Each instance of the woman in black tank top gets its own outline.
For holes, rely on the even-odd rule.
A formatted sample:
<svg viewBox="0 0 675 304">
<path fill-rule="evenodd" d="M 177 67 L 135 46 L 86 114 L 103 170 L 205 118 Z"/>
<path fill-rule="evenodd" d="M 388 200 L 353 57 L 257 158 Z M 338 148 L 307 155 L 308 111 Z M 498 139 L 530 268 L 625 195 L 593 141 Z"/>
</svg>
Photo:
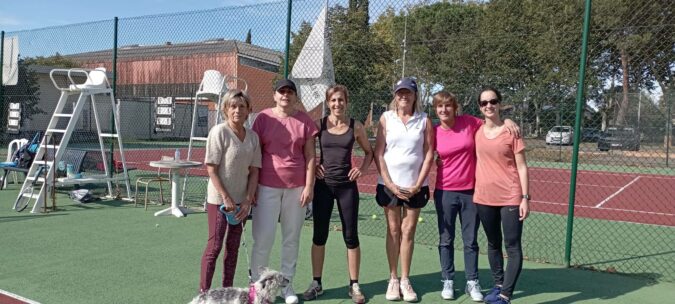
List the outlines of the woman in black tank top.
<svg viewBox="0 0 675 304">
<path fill-rule="evenodd" d="M 327 240 L 331 215 L 336 200 L 342 225 L 343 238 L 348 250 L 348 265 L 350 277 L 349 293 L 354 303 L 365 303 L 365 297 L 359 287 L 358 281 L 360 262 L 360 252 L 357 226 L 358 222 L 358 213 L 359 195 L 356 181 L 369 166 L 373 158 L 373 152 L 367 137 L 364 126 L 359 122 L 348 117 L 347 113 L 348 97 L 348 89 L 341 85 L 334 85 L 326 91 L 326 103 L 330 111 L 329 115 L 317 121 L 319 130 L 320 160 L 316 173 L 317 178 L 314 189 L 313 210 L 313 220 L 314 228 L 312 251 L 312 262 L 313 280 L 303 297 L 308 301 L 316 298 L 323 293 L 321 279 L 325 254 L 325 245 Z M 365 153 L 360 167 L 352 167 L 352 149 L 356 141 Z"/>
<path fill-rule="evenodd" d="M 320 120 L 319 143 L 320 141 L 320 166 L 319 168 L 322 172 L 324 177 L 322 181 L 329 185 L 337 185 L 349 183 L 354 181 L 350 180 L 349 174 L 352 168 L 351 164 L 353 144 L 355 143 L 354 129 L 355 120 L 350 118 L 349 121 L 349 127 L 346 132 L 339 134 L 332 134 L 327 130 L 328 116 Z M 340 128 L 336 126 L 333 128 Z"/>
</svg>

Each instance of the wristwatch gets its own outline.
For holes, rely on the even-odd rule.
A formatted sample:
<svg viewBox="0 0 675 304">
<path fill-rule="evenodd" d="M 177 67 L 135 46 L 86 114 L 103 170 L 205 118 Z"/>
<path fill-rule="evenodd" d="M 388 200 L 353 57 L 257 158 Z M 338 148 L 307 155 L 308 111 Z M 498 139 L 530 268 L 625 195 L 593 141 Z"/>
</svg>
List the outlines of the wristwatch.
<svg viewBox="0 0 675 304">
<path fill-rule="evenodd" d="M 525 194 L 521 196 L 522 199 L 531 200 L 531 196 L 529 194 Z"/>
</svg>

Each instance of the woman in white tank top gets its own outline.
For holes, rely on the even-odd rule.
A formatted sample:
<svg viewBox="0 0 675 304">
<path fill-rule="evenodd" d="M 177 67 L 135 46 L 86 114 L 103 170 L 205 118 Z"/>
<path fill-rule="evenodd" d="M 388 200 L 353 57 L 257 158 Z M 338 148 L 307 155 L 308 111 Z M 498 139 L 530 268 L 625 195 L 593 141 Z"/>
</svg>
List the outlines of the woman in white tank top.
<svg viewBox="0 0 675 304">
<path fill-rule="evenodd" d="M 390 109 L 380 117 L 376 140 L 375 157 L 379 173 L 376 200 L 379 205 L 383 207 L 387 222 L 386 249 L 390 272 L 390 278 L 385 298 L 390 301 L 400 300 L 402 295 L 404 301 L 417 301 L 417 296 L 411 285 L 409 278 L 413 250 L 414 236 L 420 211 L 429 200 L 428 174 L 431 167 L 433 156 L 433 131 L 431 121 L 421 109 L 418 99 L 416 81 L 410 78 L 403 78 L 396 84 Z M 401 276 L 399 281 L 397 270 L 400 256 L 401 263 Z"/>
</svg>

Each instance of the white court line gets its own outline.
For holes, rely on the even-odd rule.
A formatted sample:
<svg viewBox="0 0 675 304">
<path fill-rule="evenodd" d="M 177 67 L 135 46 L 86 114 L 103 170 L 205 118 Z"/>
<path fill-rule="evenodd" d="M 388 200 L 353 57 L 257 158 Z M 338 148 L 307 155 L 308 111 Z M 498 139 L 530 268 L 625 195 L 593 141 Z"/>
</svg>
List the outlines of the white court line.
<svg viewBox="0 0 675 304">
<path fill-rule="evenodd" d="M 620 193 L 628 187 L 634 183 L 638 180 L 639 180 L 641 176 L 638 176 L 635 178 L 630 182 L 622 187 L 614 193 L 598 204 L 593 208 L 599 208 L 608 201 Z"/>
<path fill-rule="evenodd" d="M 18 300 L 25 302 L 29 304 L 40 304 L 39 302 L 31 300 L 26 298 L 4 290 L 0 289 L 0 293 Z"/>
<path fill-rule="evenodd" d="M 647 178 L 661 179 L 668 180 L 675 180 L 675 176 L 663 174 L 653 173 L 629 172 L 610 172 L 606 171 L 584 170 L 578 170 L 578 174 L 597 175 L 605 175 L 623 177 L 628 177 L 632 176 L 637 175 Z M 529 170 L 539 171 L 544 172 L 571 172 L 571 168 L 548 168 L 534 167 L 530 167 Z"/>
<path fill-rule="evenodd" d="M 670 216 L 675 216 L 675 214 L 671 213 L 657 212 L 649 211 L 645 211 L 630 209 L 615 208 L 607 207 L 602 207 L 598 208 L 594 206 L 590 206 L 580 205 L 575 204 L 575 208 L 579 208 L 598 209 L 614 211 L 630 213 L 636 213 L 653 215 Z M 568 203 L 563 203 L 543 201 L 532 200 L 532 202 L 551 205 L 568 206 Z"/>
<path fill-rule="evenodd" d="M 529 181 L 532 182 L 538 182 L 555 184 L 570 185 L 570 182 L 561 182 L 557 181 L 539 180 L 533 179 Z M 593 184 L 578 183 L 575 185 L 580 186 L 589 186 L 593 187 L 610 188 L 615 188 L 618 186 L 609 186 L 607 185 Z"/>
</svg>

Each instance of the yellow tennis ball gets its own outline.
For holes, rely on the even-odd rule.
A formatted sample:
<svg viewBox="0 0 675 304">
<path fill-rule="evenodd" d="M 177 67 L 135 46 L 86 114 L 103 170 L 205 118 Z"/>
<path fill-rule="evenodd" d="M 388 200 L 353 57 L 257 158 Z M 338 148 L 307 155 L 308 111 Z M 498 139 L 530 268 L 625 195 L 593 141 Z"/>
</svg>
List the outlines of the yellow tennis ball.
<svg viewBox="0 0 675 304">
<path fill-rule="evenodd" d="M 377 219 L 377 215 L 376 214 L 372 214 L 371 218 L 373 219 Z"/>
<path fill-rule="evenodd" d="M 419 217 L 418 220 L 418 222 L 422 222 L 425 220 L 421 217 Z"/>
</svg>

